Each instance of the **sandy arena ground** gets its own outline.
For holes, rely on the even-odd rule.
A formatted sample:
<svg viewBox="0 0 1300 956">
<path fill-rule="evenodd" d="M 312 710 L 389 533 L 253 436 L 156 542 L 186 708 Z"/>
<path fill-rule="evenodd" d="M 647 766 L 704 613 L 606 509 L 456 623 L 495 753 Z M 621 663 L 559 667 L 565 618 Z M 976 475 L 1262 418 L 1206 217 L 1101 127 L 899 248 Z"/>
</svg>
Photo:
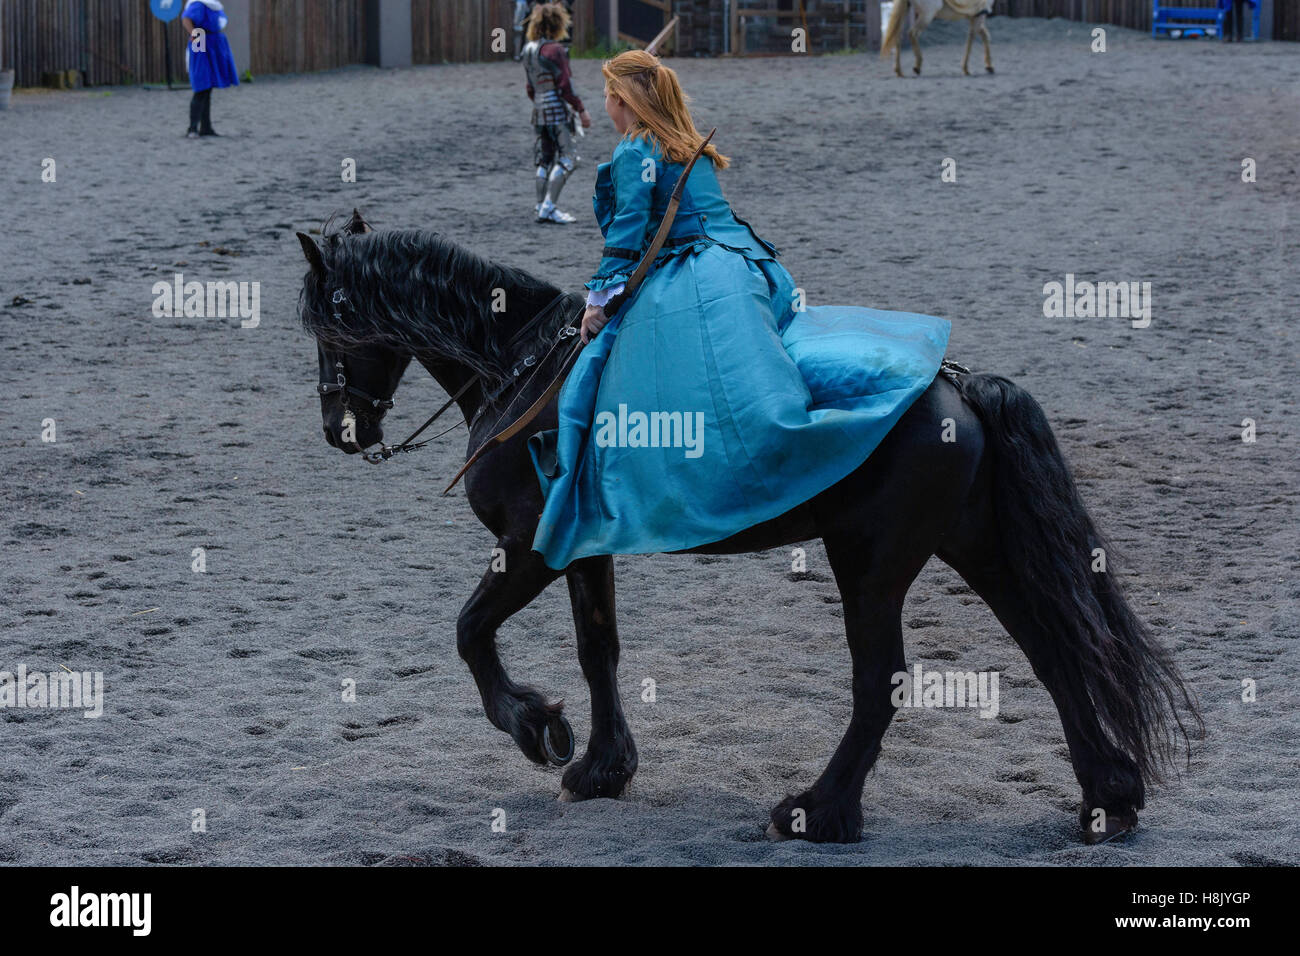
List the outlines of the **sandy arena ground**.
<svg viewBox="0 0 1300 956">
<path fill-rule="evenodd" d="M 380 227 L 433 227 L 484 253 L 576 289 L 593 270 L 602 242 L 588 205 L 596 163 L 608 158 L 616 137 L 600 106 L 598 63 L 576 62 L 577 85 L 598 118 L 565 204 L 580 220 L 568 229 L 532 225 L 531 135 L 520 67 L 510 63 L 265 78 L 213 98 L 219 140 L 183 140 L 188 94 L 130 89 L 20 94 L 0 120 L 0 202 L 7 215 L 0 283 L 0 468 L 5 496 L 0 669 L 103 671 L 106 713 L 0 710 L 0 861 L 11 863 L 1234 864 L 1299 863 L 1297 529 L 1296 261 L 1300 261 L 1300 46 L 1161 41 L 1112 27 L 1106 54 L 1093 54 L 1086 24 L 993 19 L 995 76 L 960 76 L 962 27 L 942 24 L 925 33 L 927 75 L 898 81 L 876 57 L 675 61 L 701 124 L 736 161 L 722 181 L 736 209 L 777 245 L 811 300 L 927 312 L 953 319 L 952 358 L 1018 379 L 1046 408 L 1098 521 L 1125 553 L 1111 562 L 1200 695 L 1209 729 L 1184 776 L 1151 792 L 1139 833 L 1124 843 L 1089 849 L 1075 835 L 1078 794 L 1054 707 L 1018 649 L 952 571 L 934 561 L 915 585 L 904 614 L 909 665 L 1001 672 L 1001 714 L 916 709 L 897 716 L 864 794 L 864 840 L 856 846 L 771 845 L 762 835 L 772 804 L 816 779 L 849 719 L 849 668 L 837 593 L 819 545 L 810 546 L 808 575 L 790 574 L 790 555 L 618 557 L 623 694 L 642 764 L 626 800 L 557 805 L 560 772 L 535 768 L 489 723 L 454 644 L 454 623 L 493 547 L 461 496 L 437 496 L 464 456 L 464 432 L 377 470 L 328 448 L 320 433 L 314 348 L 294 315 L 304 264 L 294 235 L 355 204 Z M 502 628 L 502 654 L 515 677 L 563 698 L 584 747 L 589 703 L 562 583 Z M 1152 282 L 1153 320 L 1043 318 L 1043 284 L 1066 277 Z M 260 282 L 262 320 L 154 318 L 152 285 L 173 276 Z M 423 373 L 409 374 L 387 432 L 399 438 L 444 398 Z M 357 159 L 358 183 L 340 181 L 343 158 Z M 957 160 L 957 183 L 939 181 L 944 157 Z M 43 158 L 56 159 L 57 182 L 40 181 Z M 1240 180 L 1245 157 L 1257 161 L 1258 182 Z M 644 678 L 657 682 L 657 703 L 640 701 Z M 207 833 L 190 832 L 194 809 L 206 810 Z M 1240 440 L 1244 418 L 1257 422 L 1257 442 Z M 357 702 L 340 701 L 345 679 L 357 681 Z M 197 547 L 206 549 L 206 574 L 190 570 Z M 55 419 L 57 442 L 41 442 L 45 418 Z M 492 832 L 493 808 L 506 811 L 506 832 Z M 1245 678 L 1257 682 L 1257 701 L 1241 701 Z"/>
</svg>

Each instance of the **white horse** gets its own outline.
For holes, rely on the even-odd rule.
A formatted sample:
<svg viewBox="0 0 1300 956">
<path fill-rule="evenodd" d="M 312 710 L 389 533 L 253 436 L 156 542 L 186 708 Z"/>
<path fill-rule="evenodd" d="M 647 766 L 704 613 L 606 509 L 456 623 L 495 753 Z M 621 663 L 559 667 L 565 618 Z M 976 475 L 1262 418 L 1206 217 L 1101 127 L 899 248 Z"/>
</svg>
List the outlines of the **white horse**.
<svg viewBox="0 0 1300 956">
<path fill-rule="evenodd" d="M 977 32 L 983 40 L 986 72 L 993 73 L 990 49 L 990 37 L 986 25 L 986 17 L 993 9 L 993 0 L 895 0 L 882 42 L 881 53 L 886 56 L 892 47 L 894 54 L 894 67 L 896 75 L 903 76 L 900 65 L 901 29 L 910 6 L 917 11 L 916 21 L 908 32 L 915 56 L 914 73 L 921 74 L 922 60 L 919 37 L 927 25 L 935 18 L 957 20 L 965 18 L 971 20 L 962 63 L 962 73 L 969 75 L 968 62 L 973 40 Z"/>
</svg>

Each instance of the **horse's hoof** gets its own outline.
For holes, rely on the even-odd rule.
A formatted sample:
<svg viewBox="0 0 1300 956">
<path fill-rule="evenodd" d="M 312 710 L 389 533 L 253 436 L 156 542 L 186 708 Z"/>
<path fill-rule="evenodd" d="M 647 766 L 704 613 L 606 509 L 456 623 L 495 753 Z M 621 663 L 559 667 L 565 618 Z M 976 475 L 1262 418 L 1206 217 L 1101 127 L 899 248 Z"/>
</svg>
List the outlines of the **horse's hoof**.
<svg viewBox="0 0 1300 956">
<path fill-rule="evenodd" d="M 575 739 L 571 726 L 565 717 L 560 712 L 553 712 L 547 718 L 542 737 L 543 750 L 548 761 L 553 766 L 562 767 L 568 764 L 575 754 Z"/>
<path fill-rule="evenodd" d="M 558 797 L 557 802 L 564 803 L 571 803 L 576 801 L 573 794 L 568 788 L 562 788 Z"/>
<path fill-rule="evenodd" d="M 793 838 L 781 832 L 777 827 L 775 823 L 770 823 L 766 830 L 766 835 L 769 840 L 775 842 L 781 842 L 789 840 Z"/>
<path fill-rule="evenodd" d="M 992 74 L 995 72 L 993 67 L 991 66 L 987 66 L 986 68 L 986 72 L 990 74 Z"/>
<path fill-rule="evenodd" d="M 1111 815 L 1107 817 L 1105 829 L 1098 831 L 1086 826 L 1083 831 L 1083 838 L 1086 845 L 1101 845 L 1123 839 L 1137 830 L 1138 824 L 1136 816 L 1128 817 Z"/>
<path fill-rule="evenodd" d="M 913 70 L 914 74 L 918 76 L 921 74 L 921 68 L 919 67 L 914 67 Z"/>
</svg>

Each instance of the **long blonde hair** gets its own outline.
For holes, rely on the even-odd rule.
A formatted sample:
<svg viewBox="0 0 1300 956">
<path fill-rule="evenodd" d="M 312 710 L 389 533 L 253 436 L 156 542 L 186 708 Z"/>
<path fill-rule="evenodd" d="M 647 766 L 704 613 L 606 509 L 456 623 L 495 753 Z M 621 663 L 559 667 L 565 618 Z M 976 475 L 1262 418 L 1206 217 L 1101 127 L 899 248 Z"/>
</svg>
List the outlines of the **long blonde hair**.
<svg viewBox="0 0 1300 956">
<path fill-rule="evenodd" d="M 662 64 L 657 57 L 642 50 L 628 50 L 603 63 L 602 68 L 608 92 L 625 102 L 637 119 L 625 135 L 633 137 L 648 137 L 657 142 L 666 157 L 672 162 L 685 163 L 689 160 L 703 139 L 694 122 L 687 107 L 689 100 L 682 90 L 674 70 Z M 731 164 L 711 143 L 704 151 L 716 168 L 725 168 Z"/>
<path fill-rule="evenodd" d="M 571 22 L 571 16 L 567 9 L 559 2 L 540 4 L 533 9 L 527 21 L 526 30 L 527 41 L 559 39 L 565 36 Z"/>
</svg>

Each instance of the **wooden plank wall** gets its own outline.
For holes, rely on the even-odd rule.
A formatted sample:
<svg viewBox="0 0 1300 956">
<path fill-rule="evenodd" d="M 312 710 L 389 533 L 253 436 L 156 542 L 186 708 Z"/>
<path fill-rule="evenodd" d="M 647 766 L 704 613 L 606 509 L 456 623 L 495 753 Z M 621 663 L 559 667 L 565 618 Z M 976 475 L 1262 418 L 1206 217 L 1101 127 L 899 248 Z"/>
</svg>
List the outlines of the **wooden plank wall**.
<svg viewBox="0 0 1300 956">
<path fill-rule="evenodd" d="M 89 85 L 159 82 L 165 81 L 165 42 L 171 45 L 174 78 L 181 86 L 187 82 L 184 66 L 185 40 L 179 18 L 164 27 L 149 11 L 148 0 L 0 0 L 1 63 L 15 68 L 17 86 L 40 86 L 44 72 L 80 69 Z M 252 63 L 238 63 L 241 72 L 251 68 L 253 73 L 304 72 L 365 62 L 366 43 L 365 0 L 253 0 L 250 30 Z"/>
<path fill-rule="evenodd" d="M 1300 40 L 1300 3 L 1295 0 L 1277 0 L 1274 4 L 1274 39 L 1296 42 Z"/>
<path fill-rule="evenodd" d="M 46 72 L 78 70 L 92 86 L 164 81 L 164 42 L 171 45 L 174 79 L 184 85 L 184 37 L 178 20 L 164 27 L 149 12 L 147 0 L 0 0 L 0 66 L 15 69 L 17 86 L 39 86 Z M 251 29 L 252 63 L 238 66 L 257 73 L 304 72 L 365 62 L 366 49 L 365 0 L 254 0 Z M 504 28 L 509 46 L 513 4 L 508 0 L 412 0 L 413 61 L 422 64 L 500 59 L 490 48 L 492 28 Z M 996 0 L 995 12 L 1004 16 L 1060 17 L 1150 31 L 1151 0 Z M 715 55 L 722 52 L 722 0 L 674 0 L 674 10 L 681 15 L 678 55 Z M 580 50 L 595 44 L 595 5 L 605 0 L 579 0 L 575 9 L 574 48 Z M 1275 38 L 1300 42 L 1300 1 L 1275 2 Z M 838 7 L 844 0 L 805 0 L 812 28 L 817 7 Z M 849 0 L 854 8 L 864 8 L 870 25 L 879 0 Z M 1185 5 L 1212 6 L 1216 0 L 1179 0 Z M 878 28 L 869 26 L 868 45 L 878 44 Z M 861 26 L 854 28 L 853 45 L 861 43 Z"/>
<path fill-rule="evenodd" d="M 412 0 L 413 61 L 417 64 L 431 64 L 493 60 L 501 59 L 503 55 L 492 52 L 492 31 L 497 28 L 504 28 L 507 49 L 513 53 L 513 19 L 514 3 L 510 0 Z M 574 9 L 573 46 L 576 51 L 591 46 L 597 41 L 595 30 L 595 4 L 606 0 L 578 0 Z"/>
<path fill-rule="evenodd" d="M 184 84 L 184 37 L 178 20 L 164 27 L 149 11 L 147 0 L 0 0 L 1 35 L 0 64 L 16 70 L 15 83 L 20 86 L 38 86 L 46 72 L 74 70 L 81 72 L 85 83 L 96 85 L 160 82 L 165 79 L 165 42 L 172 44 L 173 76 Z"/>
<path fill-rule="evenodd" d="M 1057 17 L 1084 22 L 1106 24 L 1150 32 L 1152 16 L 1152 0 L 995 0 L 995 14 L 1008 16 L 1043 17 Z M 1217 7 L 1217 0 L 1177 0 L 1176 5 L 1182 7 Z"/>
<path fill-rule="evenodd" d="M 250 30 L 252 74 L 292 73 L 331 69 L 365 62 L 367 36 L 364 0 L 253 0 Z"/>
</svg>

